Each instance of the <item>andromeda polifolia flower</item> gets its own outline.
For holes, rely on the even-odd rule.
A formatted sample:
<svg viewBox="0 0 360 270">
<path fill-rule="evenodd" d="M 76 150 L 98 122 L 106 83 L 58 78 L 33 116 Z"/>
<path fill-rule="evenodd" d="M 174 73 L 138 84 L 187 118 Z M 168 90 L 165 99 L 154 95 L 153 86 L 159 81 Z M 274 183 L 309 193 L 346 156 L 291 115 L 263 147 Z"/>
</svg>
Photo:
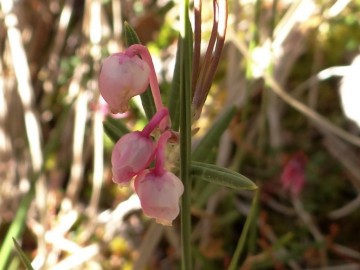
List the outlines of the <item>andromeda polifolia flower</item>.
<svg viewBox="0 0 360 270">
<path fill-rule="evenodd" d="M 101 95 L 108 104 L 112 113 L 122 113 L 126 111 L 128 107 L 128 103 L 131 98 L 144 92 L 149 84 L 150 69 L 147 63 L 138 56 L 137 55 L 129 56 L 124 53 L 117 53 L 110 56 L 104 60 L 99 77 L 99 87 Z"/>
<path fill-rule="evenodd" d="M 281 177 L 281 181 L 283 189 L 289 191 L 291 195 L 296 197 L 299 196 L 304 187 L 305 183 L 305 170 L 307 159 L 303 152 L 299 152 L 294 154 L 285 165 Z"/>
<path fill-rule="evenodd" d="M 120 184 L 126 184 L 136 175 L 140 172 L 148 167 L 152 160 L 154 153 L 155 146 L 150 136 L 146 135 L 139 131 L 135 131 L 127 134 L 121 137 L 114 147 L 111 158 L 113 179 L 114 182 Z"/>
<path fill-rule="evenodd" d="M 161 174 L 159 174 L 154 170 L 145 170 L 142 172 L 135 178 L 134 183 L 135 191 L 139 197 L 144 214 L 152 218 L 155 218 L 158 223 L 165 225 L 172 225 L 172 221 L 179 215 L 179 199 L 183 193 L 184 187 L 180 179 L 172 173 L 168 171 L 165 171 Z"/>
</svg>

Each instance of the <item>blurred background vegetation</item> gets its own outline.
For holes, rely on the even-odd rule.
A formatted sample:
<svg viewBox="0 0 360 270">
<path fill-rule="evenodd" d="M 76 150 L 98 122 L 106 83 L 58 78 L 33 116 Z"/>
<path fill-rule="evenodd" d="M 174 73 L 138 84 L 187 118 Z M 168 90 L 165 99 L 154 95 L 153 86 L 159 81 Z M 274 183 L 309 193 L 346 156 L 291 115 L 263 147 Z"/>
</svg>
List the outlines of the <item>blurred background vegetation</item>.
<svg viewBox="0 0 360 270">
<path fill-rule="evenodd" d="M 123 22 L 127 21 L 136 31 L 141 41 L 149 47 L 156 67 L 163 96 L 166 100 L 172 81 L 178 34 L 178 2 L 164 0 L 47 0 L 1 0 L 0 27 L 0 269 L 23 269 L 10 237 L 16 238 L 36 269 L 179 269 L 180 247 L 179 226 L 161 227 L 142 215 L 138 201 L 126 187 L 121 189 L 112 183 L 109 162 L 113 142 L 104 133 L 103 121 L 106 117 L 99 96 L 97 80 L 102 58 L 124 49 Z M 219 66 L 201 117 L 193 126 L 199 129 L 193 140 L 194 147 L 217 118 L 234 104 L 238 109 L 216 149 L 209 149 L 208 161 L 239 171 L 254 181 L 261 190 L 256 219 L 250 230 L 240 269 L 360 269 L 360 244 L 358 233 L 360 222 L 360 128 L 343 114 L 339 92 L 341 81 L 353 59 L 359 54 L 360 34 L 360 1 L 333 0 L 329 1 L 301 0 L 230 0 L 227 38 Z M 252 193 L 237 192 L 203 183 L 195 183 L 193 198 L 193 233 L 195 269 L 226 269 L 234 252 L 250 207 Z M 284 165 L 299 153 L 304 157 L 305 184 L 298 197 L 291 195 L 282 185 L 280 180 Z M 129 112 L 116 117 L 131 130 L 141 128 L 146 121 L 139 101 L 135 99 Z M 203 1 L 202 22 L 202 38 L 205 51 L 213 21 L 212 1 Z M 358 76 L 353 76 L 355 87 L 360 92 L 360 70 L 357 66 Z"/>
</svg>

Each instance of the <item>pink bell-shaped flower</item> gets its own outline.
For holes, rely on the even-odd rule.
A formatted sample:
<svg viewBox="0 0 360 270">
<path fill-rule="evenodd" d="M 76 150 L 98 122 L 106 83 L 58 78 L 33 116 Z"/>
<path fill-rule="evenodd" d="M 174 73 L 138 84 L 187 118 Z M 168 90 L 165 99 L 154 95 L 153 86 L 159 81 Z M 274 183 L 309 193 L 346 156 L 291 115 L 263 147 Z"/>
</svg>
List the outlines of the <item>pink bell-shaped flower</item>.
<svg viewBox="0 0 360 270">
<path fill-rule="evenodd" d="M 159 174 L 154 170 L 145 170 L 142 172 L 135 178 L 134 183 L 135 190 L 140 199 L 141 204 L 144 214 L 152 218 L 155 218 L 158 223 L 165 225 L 172 225 L 172 221 L 179 215 L 179 199 L 183 193 L 184 187 L 180 179 L 172 173 L 168 171 L 165 171 L 161 174 Z"/>
<path fill-rule="evenodd" d="M 144 92 L 149 84 L 150 68 L 146 62 L 136 55 L 132 56 L 129 56 L 124 53 L 117 53 L 110 56 L 104 60 L 99 77 L 99 87 L 101 95 L 108 104 L 112 113 L 122 113 L 126 111 L 128 107 L 128 103 L 131 98 Z"/>
<path fill-rule="evenodd" d="M 305 183 L 305 170 L 307 159 L 303 152 L 299 152 L 294 154 L 285 165 L 281 177 L 281 181 L 283 189 L 288 190 L 292 196 L 299 196 L 304 187 Z"/>
<path fill-rule="evenodd" d="M 111 158 L 113 179 L 114 182 L 120 184 L 126 184 L 136 175 L 143 170 L 147 168 L 153 159 L 154 151 L 155 146 L 150 136 L 146 135 L 139 131 L 129 133 L 121 137 L 114 147 Z"/>
<path fill-rule="evenodd" d="M 136 192 L 139 197 L 144 214 L 150 217 L 155 218 L 158 223 L 165 225 L 171 225 L 173 220 L 178 216 L 180 210 L 179 207 L 179 199 L 184 191 L 184 186 L 180 179 L 172 173 L 165 169 L 165 146 L 167 145 L 167 141 L 172 137 L 172 132 L 168 130 L 161 135 L 158 141 L 155 152 L 156 160 L 154 168 L 150 170 L 145 170 L 136 177 L 134 181 L 134 187 Z"/>
</svg>

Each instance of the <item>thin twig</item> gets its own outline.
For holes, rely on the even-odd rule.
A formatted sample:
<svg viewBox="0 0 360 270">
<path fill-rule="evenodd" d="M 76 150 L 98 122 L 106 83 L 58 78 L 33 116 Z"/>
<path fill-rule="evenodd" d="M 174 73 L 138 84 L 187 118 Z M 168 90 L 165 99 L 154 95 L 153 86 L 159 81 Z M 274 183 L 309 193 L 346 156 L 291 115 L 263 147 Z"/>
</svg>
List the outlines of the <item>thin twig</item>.
<svg viewBox="0 0 360 270">
<path fill-rule="evenodd" d="M 81 91 L 78 96 L 75 106 L 75 120 L 74 124 L 73 147 L 73 157 L 71 169 L 70 181 L 68 185 L 66 193 L 67 197 L 71 200 L 72 205 L 76 202 L 80 188 L 81 183 L 83 174 L 83 157 L 84 139 L 86 126 L 87 110 L 87 92 Z"/>
<path fill-rule="evenodd" d="M 348 145 L 335 137 L 327 134 L 323 142 L 326 148 L 332 156 L 338 160 L 346 169 L 350 173 L 352 177 L 349 177 L 349 179 L 359 194 L 360 194 L 360 167 L 359 169 L 360 160 L 356 152 Z"/>
<path fill-rule="evenodd" d="M 293 198 L 293 204 L 296 211 L 298 215 L 304 223 L 317 242 L 320 243 L 325 244 L 325 238 L 316 225 L 311 216 L 304 208 L 304 207 L 301 201 L 297 198 Z M 320 250 L 319 249 L 320 254 L 320 258 L 322 266 L 323 267 L 327 267 L 327 254 L 325 248 L 324 248 Z"/>
<path fill-rule="evenodd" d="M 102 120 L 103 118 L 101 110 L 95 110 L 93 117 L 93 127 L 92 125 L 94 140 L 94 151 L 93 168 L 94 166 L 93 175 L 93 180 L 92 193 L 89 205 L 90 215 L 93 216 L 97 213 L 100 197 L 103 180 L 104 164 L 103 153 L 104 149 L 103 140 L 103 127 Z M 90 40 L 92 44 L 92 48 L 91 53 L 93 59 L 94 65 L 94 73 L 98 74 L 100 70 L 99 61 L 101 57 L 100 48 L 99 44 L 101 40 L 102 35 L 101 30 L 101 5 L 100 1 L 92 1 L 91 4 L 90 24 L 89 26 L 92 31 L 97 31 L 97 35 L 90 36 Z M 96 79 L 94 78 L 89 85 L 91 85 L 93 91 L 95 92 L 97 87 Z M 97 95 L 96 101 L 99 105 L 99 95 Z"/>
<path fill-rule="evenodd" d="M 228 9 L 227 5 L 227 1 L 223 0 L 220 0 L 218 4 L 218 15 L 217 34 L 216 45 L 215 50 L 211 58 L 210 66 L 209 67 L 206 72 L 206 76 L 204 79 L 203 89 L 209 89 L 205 93 L 205 97 L 206 97 L 210 89 L 216 70 L 220 60 L 220 58 L 224 44 L 225 40 L 225 36 L 227 27 Z"/>
<path fill-rule="evenodd" d="M 204 79 L 205 76 L 211 60 L 211 56 L 216 42 L 217 33 L 218 21 L 218 8 L 217 1 L 213 0 L 213 8 L 214 12 L 213 23 L 212 31 L 210 37 L 207 49 L 205 54 L 204 61 L 201 65 L 201 68 L 199 72 L 198 71 L 199 78 L 196 78 L 196 83 L 195 94 L 194 98 L 196 103 L 197 96 L 196 98 L 196 93 L 201 90 L 197 90 L 199 89 L 203 89 Z"/>
<path fill-rule="evenodd" d="M 122 29 L 122 20 L 121 5 L 121 1 L 119 0 L 112 0 L 112 7 L 113 29 L 114 37 L 117 42 L 120 41 L 121 37 Z"/>
<path fill-rule="evenodd" d="M 334 210 L 328 214 L 329 218 L 333 219 L 337 219 L 342 218 L 352 213 L 356 210 L 359 210 L 360 208 L 360 196 L 358 195 L 355 199 L 351 201 L 347 204 L 338 209 Z"/>
<path fill-rule="evenodd" d="M 227 0 L 213 0 L 214 17 L 213 26 L 211 35 L 207 50 L 204 58 L 204 62 L 201 66 L 201 68 L 198 81 L 196 83 L 195 91 L 192 103 L 195 109 L 195 119 L 199 118 L 204 104 L 212 83 L 220 58 L 223 47 L 225 40 L 225 36 L 227 27 L 228 9 L 228 5 Z M 215 45 L 215 51 L 213 50 Z"/>
<path fill-rule="evenodd" d="M 59 58 L 63 49 L 64 45 L 66 41 L 66 37 L 67 31 L 71 17 L 73 12 L 74 0 L 66 0 L 62 8 L 57 29 L 56 30 L 54 40 L 48 61 L 47 68 L 49 69 L 50 73 L 49 79 L 50 83 L 47 83 L 45 89 L 47 91 L 54 91 L 54 85 L 56 85 L 56 81 L 58 77 L 59 65 Z"/>
<path fill-rule="evenodd" d="M 11 148 L 10 141 L 8 134 L 6 134 L 5 126 L 6 118 L 8 114 L 8 107 L 6 102 L 5 89 L 3 66 L 2 59 L 0 59 L 0 157 L 0 162 L 5 162 L 8 160 Z M 0 178 L 2 172 L 0 170 Z"/>
<path fill-rule="evenodd" d="M 146 266 L 149 265 L 149 262 L 164 232 L 164 226 L 162 226 L 154 222 L 152 222 L 145 235 L 143 239 L 140 247 L 138 252 L 139 256 L 135 262 L 133 268 L 133 269 L 142 270 L 146 269 Z"/>
<path fill-rule="evenodd" d="M 84 263 L 85 263 L 98 254 L 100 250 L 100 248 L 98 244 L 93 244 L 83 248 L 75 253 L 66 258 L 55 266 L 49 269 L 50 270 L 70 270 L 82 265 Z"/>
<path fill-rule="evenodd" d="M 336 135 L 344 140 L 349 142 L 354 145 L 360 147 L 360 138 L 338 127 L 330 122 L 318 113 L 312 110 L 308 107 L 299 101 L 295 99 L 282 88 L 274 78 L 274 77 L 265 72 L 263 76 L 272 91 L 273 91 L 288 104 L 300 112 L 315 124 L 316 124 L 318 129 L 323 129 Z M 251 56 L 248 50 L 242 40 L 236 39 L 234 33 L 231 35 L 231 40 L 234 42 L 245 57 L 251 61 L 260 68 L 261 65 L 254 60 Z"/>
<path fill-rule="evenodd" d="M 202 1 L 200 0 L 195 0 L 194 3 L 194 45 L 193 56 L 192 77 L 192 95 L 194 95 L 197 80 L 198 80 L 200 64 L 201 34 L 201 23 Z"/>
</svg>

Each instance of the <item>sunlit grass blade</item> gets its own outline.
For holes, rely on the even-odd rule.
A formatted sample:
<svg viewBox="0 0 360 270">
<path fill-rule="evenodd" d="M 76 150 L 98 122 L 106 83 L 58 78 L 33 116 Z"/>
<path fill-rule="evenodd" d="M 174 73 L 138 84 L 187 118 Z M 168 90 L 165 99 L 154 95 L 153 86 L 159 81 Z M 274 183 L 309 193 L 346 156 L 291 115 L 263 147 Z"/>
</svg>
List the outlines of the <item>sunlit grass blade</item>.
<svg viewBox="0 0 360 270">
<path fill-rule="evenodd" d="M 222 167 L 216 165 L 193 161 L 191 165 L 191 176 L 198 180 L 202 180 L 237 190 L 254 190 L 258 187 L 249 179 L 241 174 L 229 169 Z"/>
<path fill-rule="evenodd" d="M 195 149 L 193 150 L 192 155 L 192 159 L 196 161 L 204 161 L 208 155 L 210 150 L 211 149 L 218 144 L 220 138 L 223 133 L 228 126 L 229 124 L 236 112 L 236 107 L 231 107 L 227 110 L 223 114 L 217 121 L 210 129 L 202 139 Z"/>
<path fill-rule="evenodd" d="M 22 262 L 26 268 L 26 269 L 30 270 L 34 270 L 29 260 L 22 250 L 20 246 L 15 239 L 16 238 L 12 238 L 13 240 L 14 245 L 17 252 Z"/>
<path fill-rule="evenodd" d="M 35 195 L 34 187 L 35 185 L 35 181 L 32 181 L 31 187 L 27 194 L 22 199 L 16 214 L 4 239 L 2 242 L 0 253 L 0 269 L 7 269 L 7 267 L 9 260 L 12 248 L 12 237 L 17 237 L 23 233 L 25 225 L 25 217 L 26 219 L 28 209 Z"/>
<path fill-rule="evenodd" d="M 148 88 L 144 93 L 140 95 L 143 107 L 144 110 L 147 118 L 151 119 L 154 114 L 156 113 L 156 109 L 154 101 L 152 95 L 150 87 L 148 87 Z M 134 29 L 126 22 L 124 24 L 124 30 L 125 40 L 127 47 L 128 47 L 134 44 L 141 44 L 141 42 Z"/>
</svg>

